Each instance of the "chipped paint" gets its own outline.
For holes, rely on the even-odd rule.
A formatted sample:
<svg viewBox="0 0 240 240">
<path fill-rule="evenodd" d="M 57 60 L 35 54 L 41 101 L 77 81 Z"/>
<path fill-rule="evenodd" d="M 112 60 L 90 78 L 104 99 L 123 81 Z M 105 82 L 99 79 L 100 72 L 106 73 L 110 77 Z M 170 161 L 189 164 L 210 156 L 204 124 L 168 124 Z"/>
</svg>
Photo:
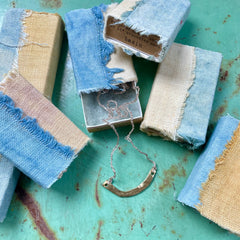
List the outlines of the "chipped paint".
<svg viewBox="0 0 240 240">
<path fill-rule="evenodd" d="M 186 172 L 184 168 L 181 164 L 173 164 L 167 171 L 166 169 L 163 173 L 164 177 L 162 184 L 159 187 L 159 191 L 162 192 L 167 188 L 169 188 L 173 186 L 174 181 L 174 177 L 176 176 L 180 177 L 184 177 L 186 176 Z"/>
<path fill-rule="evenodd" d="M 97 203 L 98 207 L 101 207 L 100 197 L 99 196 L 99 176 L 100 178 L 102 168 L 100 167 L 97 178 L 95 185 L 95 199 Z"/>
<path fill-rule="evenodd" d="M 238 74 L 236 80 L 235 81 L 236 89 L 233 91 L 232 96 L 232 97 L 236 95 L 240 92 L 240 74 Z"/>
<path fill-rule="evenodd" d="M 96 240 L 98 240 L 102 239 L 101 234 L 101 228 L 103 224 L 103 222 L 101 219 L 98 223 L 98 231 L 96 235 Z"/>
<path fill-rule="evenodd" d="M 223 22 L 224 25 L 231 16 L 229 13 L 225 18 Z"/>
<path fill-rule="evenodd" d="M 40 209 L 37 202 L 35 200 L 28 192 L 19 185 L 18 186 L 15 191 L 18 198 L 22 203 L 28 210 L 36 226 L 36 228 L 40 234 L 42 234 L 46 239 L 51 240 L 55 240 L 57 239 L 54 232 L 50 228 L 47 223 L 45 219 L 43 217 Z"/>
<path fill-rule="evenodd" d="M 80 191 L 80 186 L 78 181 L 75 186 L 75 190 L 78 191 Z"/>
<path fill-rule="evenodd" d="M 221 116 L 224 114 L 228 106 L 228 101 L 227 103 L 226 98 L 223 102 L 223 104 L 218 107 L 214 114 L 214 121 L 217 121 L 220 117 Z"/>
<path fill-rule="evenodd" d="M 16 2 L 15 1 L 11 1 L 10 4 L 10 5 L 12 8 L 16 8 Z"/>
<path fill-rule="evenodd" d="M 220 72 L 220 80 L 221 82 L 225 82 L 227 79 L 229 74 L 228 70 L 226 70 L 224 71 L 221 67 Z"/>
<path fill-rule="evenodd" d="M 42 7 L 46 8 L 57 9 L 61 7 L 62 5 L 62 0 L 41 0 L 40 3 Z"/>
</svg>

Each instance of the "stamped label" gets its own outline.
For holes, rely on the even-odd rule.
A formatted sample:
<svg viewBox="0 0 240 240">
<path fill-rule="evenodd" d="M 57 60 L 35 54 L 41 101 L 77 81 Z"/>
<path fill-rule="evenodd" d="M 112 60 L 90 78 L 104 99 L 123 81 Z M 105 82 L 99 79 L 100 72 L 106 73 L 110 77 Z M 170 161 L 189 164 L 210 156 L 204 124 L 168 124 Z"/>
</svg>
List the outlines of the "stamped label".
<svg viewBox="0 0 240 240">
<path fill-rule="evenodd" d="M 149 55 L 154 55 L 152 56 L 158 57 L 160 52 L 162 48 L 162 45 L 158 45 L 157 43 L 160 39 L 160 37 L 155 35 L 151 35 L 145 36 L 147 35 L 141 35 L 123 24 L 119 24 L 111 25 L 119 21 L 109 16 L 107 22 L 106 34 L 106 38 L 109 38 L 117 40 L 134 48 L 139 50 L 140 51 Z"/>
</svg>

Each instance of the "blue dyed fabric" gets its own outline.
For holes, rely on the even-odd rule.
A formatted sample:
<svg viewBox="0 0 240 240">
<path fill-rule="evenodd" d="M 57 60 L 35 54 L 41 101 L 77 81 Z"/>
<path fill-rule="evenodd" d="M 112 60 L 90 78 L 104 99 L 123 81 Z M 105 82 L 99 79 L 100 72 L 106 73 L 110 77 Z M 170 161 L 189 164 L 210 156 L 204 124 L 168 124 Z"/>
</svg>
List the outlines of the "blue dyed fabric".
<svg viewBox="0 0 240 240">
<path fill-rule="evenodd" d="M 24 173 L 34 181 L 45 188 L 49 188 L 61 175 L 67 168 L 73 160 L 75 156 L 74 151 L 69 147 L 61 144 L 55 140 L 53 136 L 43 130 L 38 124 L 35 119 L 33 119 L 27 116 L 23 118 L 21 110 L 14 107 L 14 102 L 6 95 L 0 92 L 0 153 L 6 158 L 12 161 L 18 169 Z"/>
<path fill-rule="evenodd" d="M 3 75 L 8 73 L 11 69 L 13 64 L 17 57 L 18 50 L 17 46 L 18 46 L 21 34 L 22 26 L 22 18 L 24 17 L 25 11 L 24 9 L 11 9 L 5 14 L 0 34 L 0 82 L 2 79 Z"/>
<path fill-rule="evenodd" d="M 95 7 L 91 9 L 80 9 L 72 11 L 66 14 L 65 21 L 69 44 L 70 53 L 73 65 L 77 88 L 80 93 L 84 93 L 97 92 L 104 89 L 117 89 L 119 88 L 115 85 L 121 82 L 113 77 L 114 73 L 120 72 L 123 70 L 115 68 L 110 69 L 106 66 L 115 47 L 110 43 L 104 40 L 103 37 L 104 20 L 103 13 L 107 9 L 107 5 L 100 5 L 99 7 Z"/>
<path fill-rule="evenodd" d="M 195 76 L 194 82 L 192 86 L 189 91 L 189 95 L 186 101 L 186 105 L 184 109 L 184 112 L 179 129 L 177 130 L 177 134 L 180 136 L 189 144 L 190 148 L 195 149 L 204 144 L 205 143 L 207 130 L 215 92 L 222 60 L 222 55 L 219 53 L 205 50 L 197 48 L 195 48 L 196 61 Z"/>
<path fill-rule="evenodd" d="M 229 115 L 228 116 L 222 117 L 219 121 L 205 149 L 200 156 L 191 173 L 184 187 L 180 193 L 178 197 L 178 201 L 191 207 L 196 208 L 196 205 L 200 204 L 199 195 L 202 183 L 206 182 L 208 178 L 210 171 L 215 169 L 215 159 L 219 157 L 225 149 L 225 146 L 231 139 L 235 130 L 238 128 L 239 121 Z"/>
<path fill-rule="evenodd" d="M 19 178 L 20 173 L 13 165 L 10 161 L 3 157 L 0 157 L 0 222 L 3 222 L 5 218 L 14 193 L 17 182 Z"/>
<path fill-rule="evenodd" d="M 11 9 L 5 14 L 2 25 L 0 35 L 0 81 L 2 80 L 2 76 L 8 73 L 17 57 L 18 48 L 15 46 L 18 46 L 21 34 L 22 27 L 22 23 L 21 21 L 25 13 L 24 9 Z M 5 218 L 19 177 L 20 173 L 9 160 L 2 156 L 0 159 L 0 222 L 2 222 Z"/>
<path fill-rule="evenodd" d="M 158 62 L 162 62 L 167 52 L 170 48 L 176 37 L 186 20 L 189 14 L 191 5 L 189 0 L 142 0 L 137 2 L 136 6 L 133 6 L 133 11 L 128 11 L 122 14 L 120 23 L 124 23 L 128 27 L 141 34 L 142 35 L 150 35 L 152 34 L 160 37 L 158 44 L 162 44 L 162 50 L 157 58 L 153 56 L 148 57 L 148 60 L 152 60 Z M 143 57 L 141 53 L 137 51 L 130 47 L 122 46 L 127 54 L 134 54 Z"/>
</svg>

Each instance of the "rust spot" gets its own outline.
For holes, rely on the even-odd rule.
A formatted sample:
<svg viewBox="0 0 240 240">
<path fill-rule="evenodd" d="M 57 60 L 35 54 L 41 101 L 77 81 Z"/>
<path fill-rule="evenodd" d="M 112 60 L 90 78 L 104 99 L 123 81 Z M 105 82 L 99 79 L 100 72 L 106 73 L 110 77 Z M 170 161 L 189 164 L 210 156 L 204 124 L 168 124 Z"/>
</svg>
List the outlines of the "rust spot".
<svg viewBox="0 0 240 240">
<path fill-rule="evenodd" d="M 46 8 L 57 9 L 61 7 L 62 5 L 62 0 L 41 0 L 40 3 L 42 7 Z"/>
<path fill-rule="evenodd" d="M 209 28 L 205 28 L 205 31 L 208 31 L 212 29 L 208 27 Z"/>
<path fill-rule="evenodd" d="M 223 22 L 224 25 L 231 16 L 229 13 L 225 18 Z"/>
<path fill-rule="evenodd" d="M 172 206 L 171 209 L 174 210 L 174 206 Z"/>
<path fill-rule="evenodd" d="M 145 212 L 145 208 L 143 206 L 142 211 L 143 212 Z"/>
<path fill-rule="evenodd" d="M 240 53 L 237 57 L 227 62 L 229 63 L 227 65 L 230 67 L 232 67 L 233 64 L 240 59 Z"/>
<path fill-rule="evenodd" d="M 159 191 L 163 192 L 166 188 L 172 187 L 172 185 L 174 181 L 174 177 L 176 176 L 180 177 L 184 177 L 186 176 L 186 172 L 183 166 L 180 165 L 182 164 L 174 165 L 176 164 L 172 165 L 171 166 L 171 167 L 163 172 L 164 177 L 163 182 L 159 187 Z"/>
<path fill-rule="evenodd" d="M 239 73 L 235 81 L 235 83 L 237 88 L 235 90 L 232 94 L 232 96 L 233 96 L 237 95 L 240 91 L 240 75 Z"/>
<path fill-rule="evenodd" d="M 181 212 L 181 216 L 184 216 L 184 212 Z"/>
<path fill-rule="evenodd" d="M 221 68 L 220 75 L 220 81 L 225 82 L 226 81 L 229 74 L 228 70 L 223 71 Z"/>
<path fill-rule="evenodd" d="M 214 115 L 214 120 L 217 121 L 220 116 L 223 115 L 224 112 L 226 111 L 228 104 L 226 100 L 224 100 L 224 102 L 216 111 Z"/>
<path fill-rule="evenodd" d="M 140 221 L 139 221 L 141 229 L 142 227 L 143 229 L 143 223 Z"/>
<path fill-rule="evenodd" d="M 41 214 L 40 208 L 39 208 L 38 204 L 32 196 L 28 193 L 20 186 L 18 184 L 18 186 L 15 191 L 18 198 L 22 203 L 28 210 L 36 226 L 36 227 L 40 234 L 42 234 L 46 239 L 51 240 L 55 240 L 57 239 L 53 231 L 51 230 L 46 222 L 46 221 Z"/>
<path fill-rule="evenodd" d="M 217 44 L 221 44 L 221 42 L 219 41 L 217 41 Z"/>
<path fill-rule="evenodd" d="M 119 147 L 119 150 L 121 154 L 126 155 L 126 152 L 121 149 L 123 148 Z"/>
<path fill-rule="evenodd" d="M 176 234 L 176 231 L 175 230 L 171 230 L 171 232 L 172 234 Z"/>
<path fill-rule="evenodd" d="M 192 37 L 196 37 L 197 35 L 196 34 L 192 34 Z"/>
<path fill-rule="evenodd" d="M 98 223 L 98 231 L 96 235 L 96 240 L 100 240 L 102 238 L 101 235 L 101 228 L 103 224 L 103 221 L 100 220 Z"/>
<path fill-rule="evenodd" d="M 218 91 L 220 91 L 221 93 L 222 89 L 221 86 L 220 88 L 219 86 Z"/>
<path fill-rule="evenodd" d="M 10 4 L 12 8 L 16 8 L 16 2 L 15 1 L 11 1 Z"/>
<path fill-rule="evenodd" d="M 24 223 L 28 220 L 26 219 L 24 219 L 23 222 Z"/>
<path fill-rule="evenodd" d="M 80 191 L 80 189 L 79 182 L 77 182 L 75 186 L 76 191 Z"/>
<path fill-rule="evenodd" d="M 134 219 L 131 225 L 131 230 L 133 230 L 133 228 L 136 222 L 136 220 Z"/>
<path fill-rule="evenodd" d="M 65 227 L 61 226 L 60 229 L 63 233 L 64 232 L 64 228 Z"/>
<path fill-rule="evenodd" d="M 129 208 L 128 213 L 132 213 L 133 211 L 134 210 L 130 209 Z"/>
<path fill-rule="evenodd" d="M 217 34 L 217 32 L 215 31 L 212 33 Z"/>
<path fill-rule="evenodd" d="M 99 189 L 98 191 L 99 183 L 99 179 L 101 172 L 102 168 L 100 168 L 98 174 L 98 175 L 95 186 L 95 197 L 98 207 L 101 207 L 101 204 L 99 196 Z"/>
</svg>

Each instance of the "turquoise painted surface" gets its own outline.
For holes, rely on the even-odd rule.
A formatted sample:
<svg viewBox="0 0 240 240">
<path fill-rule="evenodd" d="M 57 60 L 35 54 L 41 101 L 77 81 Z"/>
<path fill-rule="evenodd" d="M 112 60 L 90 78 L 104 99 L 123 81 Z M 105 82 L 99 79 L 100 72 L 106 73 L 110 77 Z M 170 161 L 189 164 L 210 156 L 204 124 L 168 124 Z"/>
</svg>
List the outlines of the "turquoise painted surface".
<svg viewBox="0 0 240 240">
<path fill-rule="evenodd" d="M 63 72 L 63 67 L 67 60 L 67 44 L 65 40 L 54 91 L 53 102 L 82 130 L 92 138 L 92 142 L 84 150 L 58 182 L 49 190 L 43 189 L 24 176 L 21 178 L 17 193 L 12 201 L 6 221 L 0 225 L 0 239 L 18 239 L 22 240 L 43 239 L 75 239 L 79 240 L 104 239 L 110 240 L 127 239 L 136 240 L 141 239 L 200 240 L 204 239 L 219 240 L 234 240 L 239 238 L 227 232 L 208 220 L 200 216 L 198 212 L 182 205 L 176 201 L 176 197 L 184 185 L 195 163 L 199 153 L 190 152 L 174 143 L 164 141 L 156 137 L 150 137 L 139 131 L 139 124 L 133 135 L 133 139 L 136 145 L 149 154 L 158 164 L 158 173 L 151 187 L 139 195 L 128 199 L 120 199 L 103 188 L 100 184 L 112 174 L 109 163 L 109 159 L 112 147 L 116 144 L 116 137 L 111 130 L 92 134 L 88 134 L 85 128 L 80 98 L 77 96 L 75 84 L 73 77 L 67 77 L 72 72 Z M 240 0 L 222 0 L 214 1 L 204 0 L 200 1 L 192 0 L 192 8 L 189 18 L 177 38 L 177 42 L 223 53 L 223 61 L 221 75 L 217 88 L 208 134 L 212 131 L 219 117 L 227 113 L 239 118 L 240 114 L 239 104 L 240 100 L 240 35 L 239 31 L 240 13 Z M 135 151 L 123 138 L 127 133 L 130 127 L 118 128 L 121 136 L 120 148 L 114 156 L 114 164 L 117 170 L 117 177 L 116 184 L 122 189 L 134 187 L 142 181 L 151 167 L 150 163 Z M 56 0 L 21 0 L 13 1 L 1 0 L 0 5 L 0 19 L 7 9 L 15 6 L 40 11 L 57 12 L 63 16 L 68 11 L 78 8 L 87 8 L 102 3 L 102 1 Z M 156 72 L 157 64 L 142 59 L 134 58 L 134 63 L 139 79 L 139 84 L 141 89 L 140 96 L 143 112 L 145 111 L 153 80 Z"/>
</svg>

